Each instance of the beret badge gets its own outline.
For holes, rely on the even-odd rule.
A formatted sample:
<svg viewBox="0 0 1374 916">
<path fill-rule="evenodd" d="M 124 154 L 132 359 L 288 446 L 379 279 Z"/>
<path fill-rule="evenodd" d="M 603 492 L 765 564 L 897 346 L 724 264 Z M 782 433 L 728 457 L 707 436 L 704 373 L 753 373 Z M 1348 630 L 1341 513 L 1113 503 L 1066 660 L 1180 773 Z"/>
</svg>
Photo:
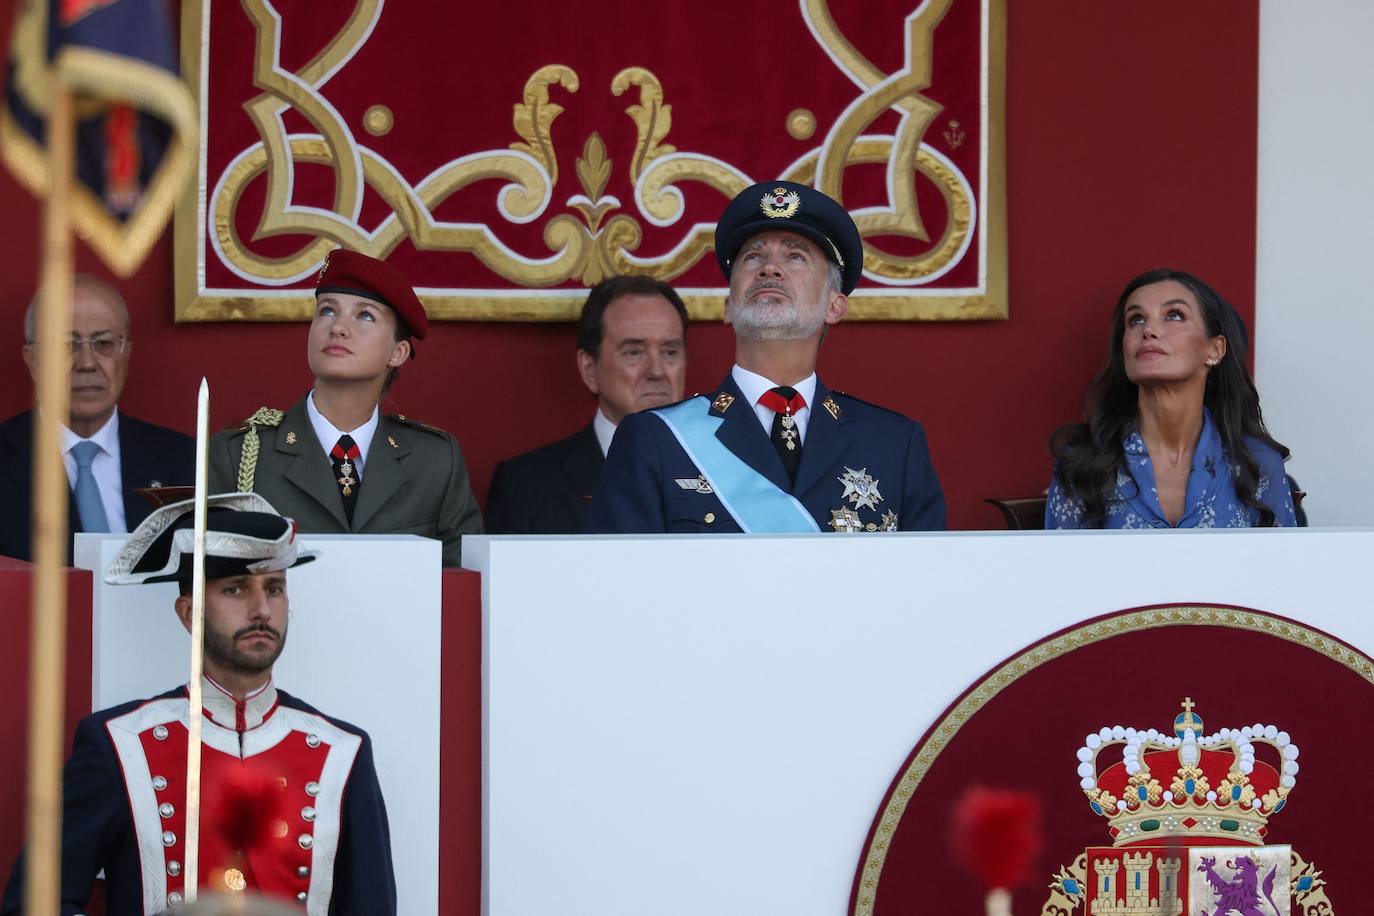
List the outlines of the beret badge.
<svg viewBox="0 0 1374 916">
<path fill-rule="evenodd" d="M 796 191 L 790 191 L 783 187 L 775 187 L 771 192 L 765 193 L 761 200 L 760 207 L 762 213 L 769 218 L 787 218 L 792 216 L 800 209 L 801 203 L 800 197 Z"/>
</svg>

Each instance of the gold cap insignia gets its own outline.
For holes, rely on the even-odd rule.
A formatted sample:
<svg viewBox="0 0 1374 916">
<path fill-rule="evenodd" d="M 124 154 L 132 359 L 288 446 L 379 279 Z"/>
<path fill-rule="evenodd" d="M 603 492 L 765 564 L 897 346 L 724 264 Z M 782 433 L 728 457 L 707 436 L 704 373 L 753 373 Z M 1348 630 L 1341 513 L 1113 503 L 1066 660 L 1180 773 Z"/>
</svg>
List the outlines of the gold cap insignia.
<svg viewBox="0 0 1374 916">
<path fill-rule="evenodd" d="M 316 285 L 318 285 L 324 278 L 329 265 L 330 253 L 326 254 L 317 277 Z"/>
<path fill-rule="evenodd" d="M 722 392 L 716 396 L 712 403 L 712 407 L 715 411 L 723 413 L 731 406 L 735 399 L 732 395 Z"/>
<path fill-rule="evenodd" d="M 792 216 L 800 209 L 801 201 L 797 191 L 790 191 L 784 187 L 775 187 L 771 193 L 767 193 L 762 197 L 760 207 L 762 213 L 769 218 L 787 218 Z"/>
<path fill-rule="evenodd" d="M 841 412 L 839 405 L 830 396 L 823 401 L 822 406 L 834 419 L 838 420 Z"/>
<path fill-rule="evenodd" d="M 297 434 L 293 431 L 288 431 L 285 438 L 286 444 L 291 445 L 295 445 L 297 442 Z"/>
</svg>

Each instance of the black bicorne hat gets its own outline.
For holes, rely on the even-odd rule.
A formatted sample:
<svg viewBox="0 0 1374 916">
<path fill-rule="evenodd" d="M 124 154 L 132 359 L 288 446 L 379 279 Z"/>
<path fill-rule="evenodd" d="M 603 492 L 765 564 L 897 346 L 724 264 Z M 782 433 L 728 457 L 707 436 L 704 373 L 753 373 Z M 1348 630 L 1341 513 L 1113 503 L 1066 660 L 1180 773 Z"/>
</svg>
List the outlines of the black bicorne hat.
<svg viewBox="0 0 1374 916">
<path fill-rule="evenodd" d="M 278 513 L 264 497 L 250 492 L 210 496 L 207 500 L 207 515 L 205 577 L 209 580 L 283 570 L 313 560 L 317 554 L 299 551 L 294 522 Z M 191 580 L 193 573 L 195 500 L 186 500 L 157 508 L 134 531 L 104 574 L 104 582 L 116 585 Z"/>
</svg>

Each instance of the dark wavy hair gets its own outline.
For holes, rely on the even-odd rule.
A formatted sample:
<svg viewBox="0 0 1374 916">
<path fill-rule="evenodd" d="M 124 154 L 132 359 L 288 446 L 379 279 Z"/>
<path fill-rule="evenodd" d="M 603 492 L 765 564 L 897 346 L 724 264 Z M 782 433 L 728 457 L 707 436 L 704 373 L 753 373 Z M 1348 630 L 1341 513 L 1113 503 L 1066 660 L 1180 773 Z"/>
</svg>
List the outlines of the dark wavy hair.
<svg viewBox="0 0 1374 916">
<path fill-rule="evenodd" d="M 1191 291 L 1199 304 L 1209 337 L 1224 336 L 1227 346 L 1224 356 L 1208 375 L 1203 399 L 1234 469 L 1235 489 L 1240 500 L 1258 513 L 1260 527 L 1274 526 L 1274 511 L 1255 498 L 1260 468 L 1246 441 L 1250 437 L 1269 446 L 1287 460 L 1290 451 L 1269 434 L 1262 419 L 1258 394 L 1247 367 L 1248 336 L 1244 324 L 1232 306 L 1205 282 L 1186 272 L 1160 268 L 1143 273 L 1130 281 L 1121 293 L 1113 314 L 1108 360 L 1087 388 L 1083 402 L 1087 423 L 1073 423 L 1058 428 L 1050 437 L 1050 449 L 1056 460 L 1055 475 L 1061 486 L 1083 503 L 1082 527 L 1101 527 L 1105 521 L 1107 496 L 1113 491 L 1119 469 L 1124 468 L 1124 440 L 1138 420 L 1138 387 L 1126 376 L 1123 343 L 1126 306 L 1134 292 L 1142 287 L 1167 280 L 1179 282 Z"/>
</svg>

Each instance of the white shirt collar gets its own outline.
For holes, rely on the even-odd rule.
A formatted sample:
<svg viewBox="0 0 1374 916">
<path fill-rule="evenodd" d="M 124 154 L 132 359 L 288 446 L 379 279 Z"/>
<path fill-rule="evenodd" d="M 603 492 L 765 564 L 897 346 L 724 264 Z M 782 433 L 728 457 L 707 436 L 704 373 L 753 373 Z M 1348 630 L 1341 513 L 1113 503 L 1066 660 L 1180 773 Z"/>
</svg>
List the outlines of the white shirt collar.
<svg viewBox="0 0 1374 916">
<path fill-rule="evenodd" d="M 778 383 L 735 364 L 731 372 L 732 377 L 741 392 L 751 405 L 755 405 L 765 392 L 775 387 L 779 387 Z M 817 376 L 815 372 L 792 387 L 802 396 L 808 409 L 812 407 L 817 383 Z"/>
<path fill-rule="evenodd" d="M 97 444 L 103 452 L 114 458 L 116 462 L 120 459 L 119 431 L 119 416 L 117 408 L 112 413 L 109 419 L 88 439 L 83 439 L 75 433 L 65 424 L 60 424 L 61 446 L 62 452 L 65 456 L 77 443 L 84 441 L 91 441 Z"/>
<path fill-rule="evenodd" d="M 778 385 L 770 379 L 735 364 L 731 371 L 732 378 L 744 397 L 750 404 L 763 427 L 766 434 L 771 435 L 774 415 L 774 411 L 758 403 L 763 394 Z M 792 387 L 802 396 L 806 405 L 794 415 L 800 437 L 804 442 L 818 382 L 816 373 L 814 372 Z"/>
<path fill-rule="evenodd" d="M 603 456 L 607 454 L 617 427 L 607 418 L 599 406 L 593 421 L 593 428 Z"/>
<path fill-rule="evenodd" d="M 360 479 L 363 474 L 371 443 L 379 423 L 379 409 L 375 407 L 368 421 L 353 430 L 341 430 L 334 426 L 317 408 L 314 403 L 312 390 L 306 401 L 307 412 L 317 438 L 327 457 L 340 437 L 346 433 L 352 437 L 360 452 L 360 457 L 354 462 Z"/>
<path fill-rule="evenodd" d="M 202 686 L 202 704 L 204 712 L 215 723 L 230 730 L 238 730 L 239 704 L 230 692 L 205 674 Z M 269 675 L 268 682 L 246 697 L 243 702 L 243 731 L 251 730 L 261 725 L 270 715 L 277 706 L 277 693 Z"/>
</svg>

